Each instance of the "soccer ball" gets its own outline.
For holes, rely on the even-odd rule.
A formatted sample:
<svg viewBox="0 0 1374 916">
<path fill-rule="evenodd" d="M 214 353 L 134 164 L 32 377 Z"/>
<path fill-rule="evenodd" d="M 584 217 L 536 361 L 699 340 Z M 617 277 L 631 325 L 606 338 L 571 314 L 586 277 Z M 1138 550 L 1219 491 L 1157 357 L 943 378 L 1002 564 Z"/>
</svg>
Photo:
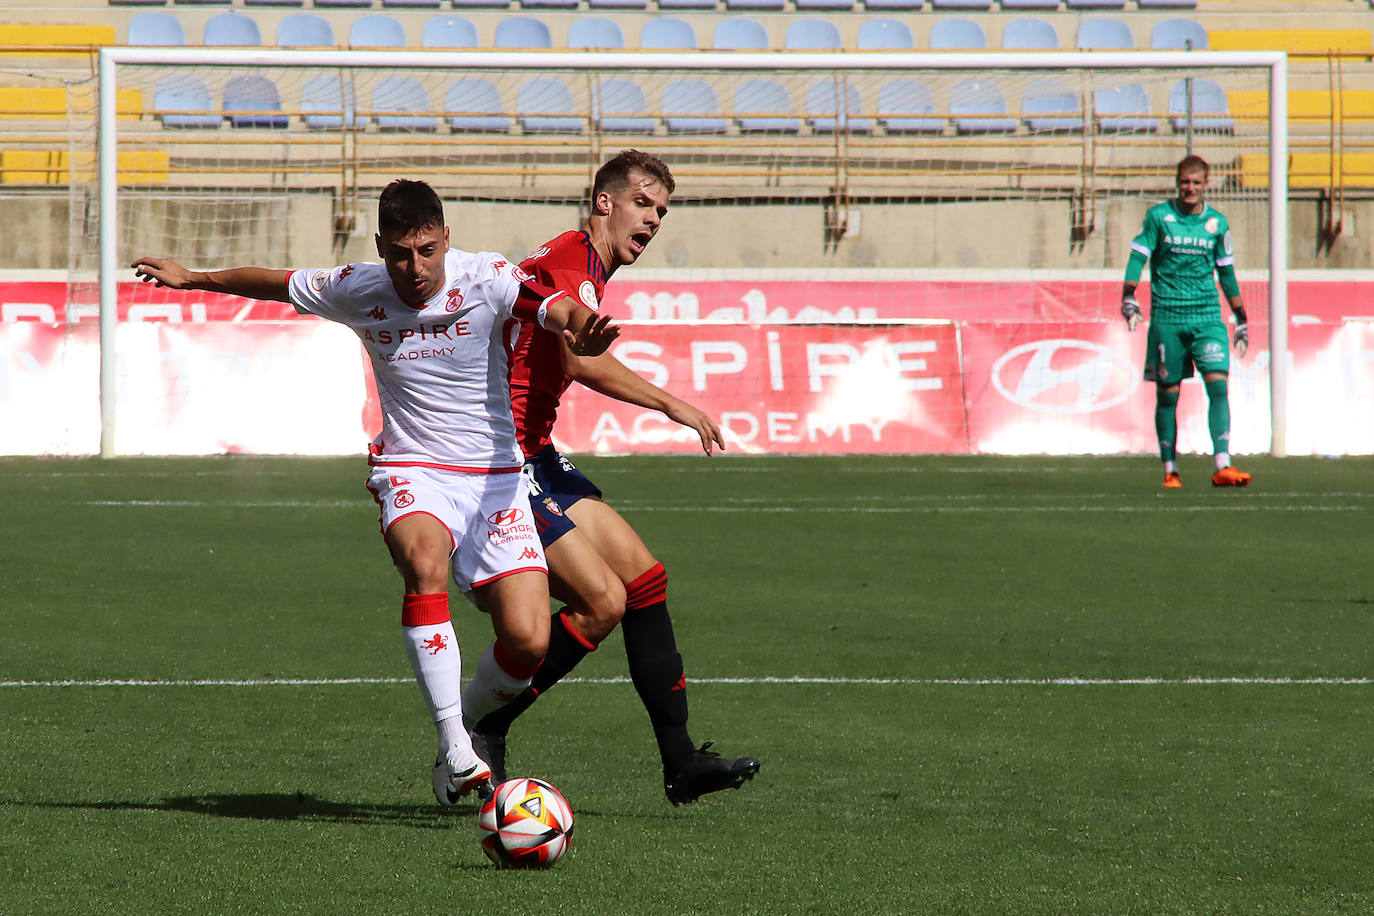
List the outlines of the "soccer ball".
<svg viewBox="0 0 1374 916">
<path fill-rule="evenodd" d="M 481 807 L 478 820 L 481 846 L 486 854 L 500 868 L 545 868 L 553 865 L 566 851 L 573 833 L 573 816 L 569 804 L 559 791 L 547 782 L 533 778 L 515 778 L 497 785 L 492 795 Z"/>
</svg>

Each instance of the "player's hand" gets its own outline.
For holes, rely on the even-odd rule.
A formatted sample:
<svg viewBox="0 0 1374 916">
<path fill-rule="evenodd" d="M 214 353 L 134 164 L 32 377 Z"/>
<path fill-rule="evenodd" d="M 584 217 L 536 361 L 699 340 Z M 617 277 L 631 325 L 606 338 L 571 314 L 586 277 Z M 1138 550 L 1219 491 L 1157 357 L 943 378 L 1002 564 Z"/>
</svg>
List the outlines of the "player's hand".
<svg viewBox="0 0 1374 916">
<path fill-rule="evenodd" d="M 593 314 L 576 332 L 566 328 L 562 332 L 571 352 L 578 356 L 598 356 L 607 351 L 612 343 L 619 337 L 620 327 L 610 324 L 610 316 Z"/>
<path fill-rule="evenodd" d="M 155 282 L 158 287 L 165 287 L 182 290 L 192 288 L 192 282 L 195 274 L 168 258 L 140 258 L 131 264 L 137 278 L 145 282 Z"/>
<path fill-rule="evenodd" d="M 1236 352 L 1237 358 L 1244 358 L 1248 349 L 1248 324 L 1243 322 L 1237 324 L 1234 330 L 1233 339 L 1233 346 Z"/>
<path fill-rule="evenodd" d="M 716 423 L 703 411 L 686 402 L 678 400 L 671 404 L 664 412 L 672 420 L 684 426 L 694 429 L 699 435 L 704 452 L 709 456 L 713 453 L 713 446 L 718 446 L 723 452 L 725 445 L 722 434 Z"/>
<path fill-rule="evenodd" d="M 1137 300 L 1132 296 L 1126 296 L 1122 298 L 1121 309 L 1121 313 L 1127 324 L 1128 330 L 1133 332 L 1138 326 L 1142 319 L 1142 311 Z"/>
</svg>

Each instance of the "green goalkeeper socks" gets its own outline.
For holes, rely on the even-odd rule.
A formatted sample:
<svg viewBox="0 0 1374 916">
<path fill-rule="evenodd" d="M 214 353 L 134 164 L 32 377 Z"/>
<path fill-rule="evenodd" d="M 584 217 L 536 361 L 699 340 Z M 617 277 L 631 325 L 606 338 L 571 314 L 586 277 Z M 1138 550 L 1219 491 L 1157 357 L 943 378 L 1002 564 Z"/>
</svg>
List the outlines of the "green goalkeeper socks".
<svg viewBox="0 0 1374 916">
<path fill-rule="evenodd" d="M 1177 388 L 1167 389 L 1161 386 L 1156 386 L 1156 397 L 1155 424 L 1161 460 L 1165 462 L 1173 462 L 1176 456 L 1175 452 L 1177 436 L 1176 408 L 1179 400 L 1179 392 Z"/>
<path fill-rule="evenodd" d="M 1205 381 L 1205 388 L 1209 399 L 1208 422 L 1214 453 L 1224 453 L 1230 451 L 1229 442 L 1230 420 L 1228 390 L 1228 381 L 1226 376 L 1212 381 Z"/>
</svg>

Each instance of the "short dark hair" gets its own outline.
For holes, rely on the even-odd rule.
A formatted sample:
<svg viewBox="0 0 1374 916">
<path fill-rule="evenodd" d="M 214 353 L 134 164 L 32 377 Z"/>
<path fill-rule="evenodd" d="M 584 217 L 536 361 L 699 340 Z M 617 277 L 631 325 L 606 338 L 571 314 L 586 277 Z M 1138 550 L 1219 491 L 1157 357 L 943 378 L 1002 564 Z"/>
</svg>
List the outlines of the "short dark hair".
<svg viewBox="0 0 1374 916">
<path fill-rule="evenodd" d="M 378 210 L 378 233 L 399 232 L 404 235 L 417 230 L 445 225 L 442 203 L 437 194 L 426 182 L 406 179 L 396 179 L 387 185 L 380 195 Z"/>
<path fill-rule="evenodd" d="M 1180 176 L 1186 171 L 1202 171 L 1206 177 L 1210 172 L 1209 164 L 1201 157 L 1195 154 L 1190 154 L 1179 162 L 1176 169 L 1176 178 Z"/>
<path fill-rule="evenodd" d="M 628 185 L 630 172 L 637 169 L 662 184 L 670 194 L 675 190 L 675 181 L 667 165 L 657 157 L 649 153 L 635 149 L 626 149 L 602 165 L 595 175 L 592 191 L 593 200 L 603 191 L 617 192 Z"/>
</svg>

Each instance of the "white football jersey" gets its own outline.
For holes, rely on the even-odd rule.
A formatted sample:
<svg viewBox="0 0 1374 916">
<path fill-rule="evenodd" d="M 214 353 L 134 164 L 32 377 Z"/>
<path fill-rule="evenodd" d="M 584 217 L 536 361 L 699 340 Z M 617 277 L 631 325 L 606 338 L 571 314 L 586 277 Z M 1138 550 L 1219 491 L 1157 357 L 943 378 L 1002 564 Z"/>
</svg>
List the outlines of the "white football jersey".
<svg viewBox="0 0 1374 916">
<path fill-rule="evenodd" d="M 516 442 L 510 404 L 508 335 L 520 319 L 536 320 L 541 298 L 523 284 L 529 277 L 500 254 L 449 249 L 444 260 L 445 281 L 439 294 L 417 309 L 399 298 L 383 263 L 360 263 L 325 269 L 293 271 L 287 285 L 295 310 L 342 323 L 356 332 L 371 360 L 383 418 L 382 430 L 371 446 L 371 464 L 386 466 L 422 465 L 455 470 L 511 472 L 524 462 Z"/>
</svg>

